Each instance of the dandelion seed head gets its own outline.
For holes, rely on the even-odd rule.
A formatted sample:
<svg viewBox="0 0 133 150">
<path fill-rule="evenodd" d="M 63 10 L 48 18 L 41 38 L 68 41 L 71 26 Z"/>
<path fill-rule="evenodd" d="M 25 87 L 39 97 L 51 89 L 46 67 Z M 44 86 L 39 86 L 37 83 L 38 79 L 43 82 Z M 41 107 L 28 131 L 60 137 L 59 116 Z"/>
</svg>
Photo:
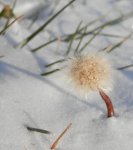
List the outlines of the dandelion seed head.
<svg viewBox="0 0 133 150">
<path fill-rule="evenodd" d="M 94 54 L 83 56 L 82 56 L 75 58 L 72 59 L 70 64 L 69 71 L 69 75 L 71 79 L 72 82 L 76 87 L 78 89 L 82 92 L 87 93 L 90 91 L 95 91 L 99 89 L 107 90 L 107 91 L 111 90 L 112 86 L 112 74 L 113 70 L 111 65 L 110 62 L 105 55 L 102 55 L 98 53 L 99 54 Z"/>
</svg>

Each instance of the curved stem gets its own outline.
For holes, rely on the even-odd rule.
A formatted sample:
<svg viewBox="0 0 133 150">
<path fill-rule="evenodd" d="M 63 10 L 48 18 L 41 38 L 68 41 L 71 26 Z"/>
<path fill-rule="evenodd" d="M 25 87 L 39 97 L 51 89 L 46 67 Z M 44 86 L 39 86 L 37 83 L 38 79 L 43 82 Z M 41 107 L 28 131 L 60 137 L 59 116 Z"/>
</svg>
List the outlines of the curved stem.
<svg viewBox="0 0 133 150">
<path fill-rule="evenodd" d="M 100 89 L 99 92 L 100 95 L 104 101 L 106 105 L 107 109 L 108 112 L 106 113 L 108 113 L 107 116 L 107 117 L 111 117 L 115 115 L 113 105 L 111 101 L 111 100 L 108 95 L 106 95 L 104 91 Z"/>
</svg>

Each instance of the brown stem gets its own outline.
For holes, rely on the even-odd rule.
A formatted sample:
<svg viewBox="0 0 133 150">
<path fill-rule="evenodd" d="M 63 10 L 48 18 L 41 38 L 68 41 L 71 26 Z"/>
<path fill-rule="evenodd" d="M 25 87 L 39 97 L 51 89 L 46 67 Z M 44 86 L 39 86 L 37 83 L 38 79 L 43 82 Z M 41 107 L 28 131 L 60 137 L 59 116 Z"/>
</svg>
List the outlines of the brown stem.
<svg viewBox="0 0 133 150">
<path fill-rule="evenodd" d="M 107 117 L 111 117 L 115 115 L 113 105 L 111 101 L 111 100 L 108 95 L 105 94 L 105 92 L 102 92 L 104 91 L 100 89 L 99 92 L 100 95 L 104 101 L 106 105 L 107 109 L 108 112 Z"/>
<path fill-rule="evenodd" d="M 71 122 L 66 128 L 59 136 L 52 145 L 51 148 L 51 150 L 55 149 L 58 144 L 58 143 L 63 136 L 68 130 L 71 126 L 72 124 Z"/>
</svg>

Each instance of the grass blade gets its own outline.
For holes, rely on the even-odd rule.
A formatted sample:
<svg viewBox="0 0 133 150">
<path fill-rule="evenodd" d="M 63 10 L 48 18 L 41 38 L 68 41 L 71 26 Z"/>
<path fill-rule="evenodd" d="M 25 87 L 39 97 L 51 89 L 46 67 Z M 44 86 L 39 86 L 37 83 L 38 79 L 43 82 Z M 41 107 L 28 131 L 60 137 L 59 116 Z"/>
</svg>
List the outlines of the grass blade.
<svg viewBox="0 0 133 150">
<path fill-rule="evenodd" d="M 133 67 L 133 64 L 129 64 L 131 65 L 127 65 L 122 67 L 116 68 L 119 70 L 123 70 L 128 68 Z"/>
<path fill-rule="evenodd" d="M 47 134 L 48 134 L 52 133 L 49 131 L 37 128 L 35 128 L 27 126 L 27 128 L 26 126 L 27 130 L 31 131 L 36 132 Z"/>
<path fill-rule="evenodd" d="M 60 63 L 66 61 L 65 59 L 61 59 L 57 61 L 56 61 L 45 66 L 46 68 L 47 66 L 47 68 L 52 66 L 58 63 Z"/>
<path fill-rule="evenodd" d="M 41 74 L 41 76 L 47 76 L 53 73 L 60 71 L 62 69 L 54 69 L 54 70 L 47 72 Z"/>
</svg>

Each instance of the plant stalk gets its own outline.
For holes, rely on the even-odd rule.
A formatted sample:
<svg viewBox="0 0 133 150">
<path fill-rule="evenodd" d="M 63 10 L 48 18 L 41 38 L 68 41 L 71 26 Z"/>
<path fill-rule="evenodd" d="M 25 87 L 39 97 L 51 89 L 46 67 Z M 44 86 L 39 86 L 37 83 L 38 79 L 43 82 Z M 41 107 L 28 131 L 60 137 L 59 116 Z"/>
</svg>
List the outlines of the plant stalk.
<svg viewBox="0 0 133 150">
<path fill-rule="evenodd" d="M 107 117 L 111 117 L 115 115 L 114 108 L 112 103 L 111 100 L 108 95 L 106 95 L 104 91 L 100 89 L 99 92 L 100 95 L 104 101 L 106 105 L 107 109 Z"/>
</svg>

